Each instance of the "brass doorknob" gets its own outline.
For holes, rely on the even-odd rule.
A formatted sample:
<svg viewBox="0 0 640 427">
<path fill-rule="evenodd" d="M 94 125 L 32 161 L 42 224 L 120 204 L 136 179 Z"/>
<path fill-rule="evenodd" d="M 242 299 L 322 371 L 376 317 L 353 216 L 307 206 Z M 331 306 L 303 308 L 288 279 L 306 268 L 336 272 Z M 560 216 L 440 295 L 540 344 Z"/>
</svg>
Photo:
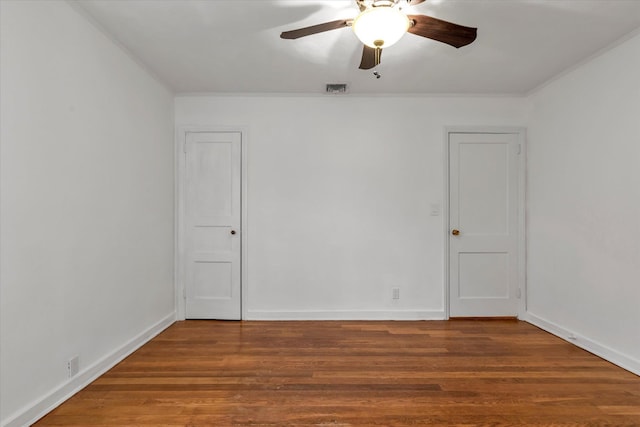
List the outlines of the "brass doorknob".
<svg viewBox="0 0 640 427">
<path fill-rule="evenodd" d="M 460 234 L 460 231 L 457 229 L 453 229 L 451 233 L 453 234 L 451 235 L 456 235 L 456 236 Z"/>
<path fill-rule="evenodd" d="M 235 230 L 231 230 L 230 234 L 231 233 L 233 235 L 237 234 L 236 233 L 236 231 Z"/>
</svg>

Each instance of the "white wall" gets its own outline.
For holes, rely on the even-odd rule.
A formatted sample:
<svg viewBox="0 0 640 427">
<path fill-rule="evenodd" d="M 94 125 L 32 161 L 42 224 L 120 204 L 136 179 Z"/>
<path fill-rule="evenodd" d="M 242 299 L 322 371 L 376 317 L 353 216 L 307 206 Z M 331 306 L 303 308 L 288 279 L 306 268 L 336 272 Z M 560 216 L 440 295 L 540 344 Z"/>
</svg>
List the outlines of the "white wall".
<svg viewBox="0 0 640 427">
<path fill-rule="evenodd" d="M 68 381 L 66 359 L 79 354 L 80 376 L 85 380 L 95 367 L 116 359 L 120 352 L 170 322 L 174 311 L 173 272 L 173 96 L 71 7 L 63 1 L 1 1 L 1 273 L 1 424 L 21 425 L 79 384 Z"/>
<path fill-rule="evenodd" d="M 355 97 L 351 96 L 269 97 L 179 96 L 175 101 L 176 125 L 244 126 L 248 135 L 248 317 L 254 319 L 277 318 L 440 318 L 444 317 L 443 272 L 444 217 L 430 215 L 430 204 L 444 205 L 443 138 L 445 125 L 522 126 L 525 113 L 522 99 L 494 98 Z M 392 301 L 392 287 L 401 287 L 400 301 Z"/>
<path fill-rule="evenodd" d="M 528 173 L 528 309 L 534 321 L 565 336 L 572 333 L 577 337 L 576 344 L 585 346 L 640 374 L 640 34 L 553 82 L 530 97 Z"/>
</svg>

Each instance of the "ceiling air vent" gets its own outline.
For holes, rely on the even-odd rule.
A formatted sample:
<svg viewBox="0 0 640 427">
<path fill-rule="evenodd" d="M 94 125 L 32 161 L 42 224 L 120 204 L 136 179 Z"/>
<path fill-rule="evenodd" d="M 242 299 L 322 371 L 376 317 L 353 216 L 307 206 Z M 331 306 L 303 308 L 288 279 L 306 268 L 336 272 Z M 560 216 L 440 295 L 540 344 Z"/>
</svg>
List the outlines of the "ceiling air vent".
<svg viewBox="0 0 640 427">
<path fill-rule="evenodd" d="M 331 94 L 343 94 L 347 93 L 347 84 L 345 83 L 336 83 L 332 84 L 326 84 L 326 93 Z"/>
</svg>

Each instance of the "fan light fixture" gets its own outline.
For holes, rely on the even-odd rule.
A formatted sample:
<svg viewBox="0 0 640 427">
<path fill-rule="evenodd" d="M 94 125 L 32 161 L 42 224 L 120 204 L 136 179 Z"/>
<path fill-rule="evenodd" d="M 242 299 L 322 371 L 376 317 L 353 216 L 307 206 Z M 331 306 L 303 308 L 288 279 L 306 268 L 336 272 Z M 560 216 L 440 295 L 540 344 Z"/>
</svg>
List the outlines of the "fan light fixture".
<svg viewBox="0 0 640 427">
<path fill-rule="evenodd" d="M 400 6 L 402 4 L 413 6 L 424 2 L 425 0 L 384 0 L 354 0 L 361 13 L 354 19 L 340 19 L 293 30 L 281 32 L 281 39 L 294 39 L 334 30 L 351 27 L 356 35 L 364 45 L 359 69 L 368 70 L 379 65 L 383 49 L 396 43 L 406 32 L 450 45 L 456 48 L 468 45 L 477 38 L 477 28 L 467 27 L 424 15 L 405 15 Z M 375 76 L 379 78 L 378 72 Z"/>
<path fill-rule="evenodd" d="M 410 26 L 410 22 L 406 15 L 396 8 L 389 6 L 379 6 L 369 8 L 358 15 L 353 22 L 352 29 L 361 42 L 372 48 L 386 48 L 396 43 L 407 31 Z"/>
</svg>

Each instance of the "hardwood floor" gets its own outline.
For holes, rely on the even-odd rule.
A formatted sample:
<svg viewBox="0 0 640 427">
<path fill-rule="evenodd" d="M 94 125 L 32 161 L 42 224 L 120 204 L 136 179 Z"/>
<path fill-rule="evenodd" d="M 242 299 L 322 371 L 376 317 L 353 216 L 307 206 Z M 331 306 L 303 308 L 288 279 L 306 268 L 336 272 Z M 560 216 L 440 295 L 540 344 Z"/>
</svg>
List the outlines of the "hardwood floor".
<svg viewBox="0 0 640 427">
<path fill-rule="evenodd" d="M 436 426 L 640 426 L 640 378 L 593 355 L 523 322 L 505 320 L 483 321 L 458 320 L 418 322 L 243 322 L 187 321 L 177 323 L 38 422 L 37 426 Z"/>
</svg>

